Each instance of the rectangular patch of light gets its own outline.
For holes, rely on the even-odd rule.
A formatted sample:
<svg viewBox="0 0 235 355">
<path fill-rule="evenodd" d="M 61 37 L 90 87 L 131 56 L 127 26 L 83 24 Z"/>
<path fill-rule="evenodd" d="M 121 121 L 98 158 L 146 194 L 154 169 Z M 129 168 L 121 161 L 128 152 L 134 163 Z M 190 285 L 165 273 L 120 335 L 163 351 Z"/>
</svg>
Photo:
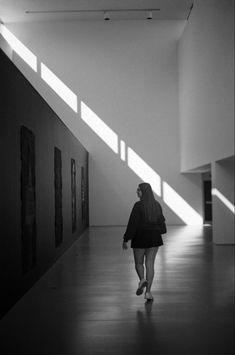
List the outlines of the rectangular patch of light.
<svg viewBox="0 0 235 355">
<path fill-rule="evenodd" d="M 163 200 L 181 220 L 187 224 L 185 225 L 202 225 L 203 221 L 202 216 L 193 209 L 176 191 L 165 182 L 163 182 Z"/>
<path fill-rule="evenodd" d="M 136 174 L 138 176 L 145 182 L 151 183 L 150 184 L 154 192 L 159 196 L 161 196 L 161 178 L 142 158 L 129 147 L 128 148 L 128 164 L 129 168 L 133 170 Z"/>
<path fill-rule="evenodd" d="M 120 154 L 121 160 L 125 161 L 126 157 L 125 143 L 122 139 L 120 142 Z"/>
<path fill-rule="evenodd" d="M 63 83 L 47 66 L 42 63 L 41 64 L 41 77 L 57 94 L 59 96 L 77 113 L 77 97 L 70 88 Z"/>
<path fill-rule="evenodd" d="M 235 207 L 222 193 L 215 188 L 213 188 L 212 191 L 212 195 L 217 197 L 234 215 L 235 213 Z"/>
<path fill-rule="evenodd" d="M 35 55 L 20 41 L 3 25 L 1 23 L 1 34 L 6 41 L 7 41 L 10 46 L 35 72 L 37 72 L 37 59 Z"/>
<path fill-rule="evenodd" d="M 83 102 L 81 102 L 81 117 L 84 122 L 106 143 L 115 153 L 118 153 L 118 137 L 116 133 L 102 120 Z"/>
</svg>

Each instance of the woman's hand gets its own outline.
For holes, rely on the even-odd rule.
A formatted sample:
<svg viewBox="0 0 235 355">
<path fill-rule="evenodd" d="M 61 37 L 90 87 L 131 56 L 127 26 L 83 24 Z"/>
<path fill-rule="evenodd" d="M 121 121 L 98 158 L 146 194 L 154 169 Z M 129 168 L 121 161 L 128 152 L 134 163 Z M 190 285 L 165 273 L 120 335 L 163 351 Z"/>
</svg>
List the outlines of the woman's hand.
<svg viewBox="0 0 235 355">
<path fill-rule="evenodd" d="M 123 250 L 127 250 L 128 248 L 128 243 L 123 241 L 122 248 Z"/>
</svg>

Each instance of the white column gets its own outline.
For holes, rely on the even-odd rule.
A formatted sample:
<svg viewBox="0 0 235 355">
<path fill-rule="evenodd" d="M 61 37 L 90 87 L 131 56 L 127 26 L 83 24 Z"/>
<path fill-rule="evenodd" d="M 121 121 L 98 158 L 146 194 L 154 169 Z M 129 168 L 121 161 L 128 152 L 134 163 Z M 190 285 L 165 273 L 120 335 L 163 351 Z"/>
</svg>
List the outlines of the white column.
<svg viewBox="0 0 235 355">
<path fill-rule="evenodd" d="M 228 159 L 224 159 L 219 162 L 214 162 L 212 165 L 212 189 L 213 223 L 213 242 L 216 244 L 234 244 L 234 217 L 235 219 L 234 210 L 234 161 L 233 157 Z"/>
</svg>

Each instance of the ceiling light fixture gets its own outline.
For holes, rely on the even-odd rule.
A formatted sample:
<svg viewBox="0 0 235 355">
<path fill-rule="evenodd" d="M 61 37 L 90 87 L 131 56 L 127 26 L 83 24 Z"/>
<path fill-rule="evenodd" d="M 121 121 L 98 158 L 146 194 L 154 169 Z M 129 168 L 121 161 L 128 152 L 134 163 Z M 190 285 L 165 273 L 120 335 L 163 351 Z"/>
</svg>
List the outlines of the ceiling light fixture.
<svg viewBox="0 0 235 355">
<path fill-rule="evenodd" d="M 104 20 L 106 21 L 110 20 L 110 18 L 107 11 L 104 11 Z"/>
<path fill-rule="evenodd" d="M 147 18 L 148 20 L 152 20 L 153 16 L 152 12 L 150 9 L 148 12 Z"/>
</svg>

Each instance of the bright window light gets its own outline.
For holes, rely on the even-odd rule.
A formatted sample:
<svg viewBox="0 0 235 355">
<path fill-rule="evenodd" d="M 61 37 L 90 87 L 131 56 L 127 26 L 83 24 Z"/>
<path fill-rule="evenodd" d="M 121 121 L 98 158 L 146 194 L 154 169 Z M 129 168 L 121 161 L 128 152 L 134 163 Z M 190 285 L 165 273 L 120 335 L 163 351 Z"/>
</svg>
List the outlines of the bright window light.
<svg viewBox="0 0 235 355">
<path fill-rule="evenodd" d="M 120 154 L 121 160 L 125 161 L 126 159 L 126 152 L 125 143 L 122 139 L 120 142 Z"/>
<path fill-rule="evenodd" d="M 47 66 L 42 63 L 41 64 L 41 77 L 57 94 L 59 96 L 77 113 L 77 97 L 70 88 L 63 83 Z"/>
<path fill-rule="evenodd" d="M 203 220 L 200 214 L 195 211 L 176 191 L 165 182 L 163 182 L 163 199 L 164 201 L 172 210 L 178 217 L 188 225 L 201 225 L 203 224 Z"/>
<path fill-rule="evenodd" d="M 37 59 L 35 55 L 20 41 L 4 26 L 6 25 L 1 24 L 1 34 L 3 37 L 17 54 L 36 72 L 37 72 Z"/>
<path fill-rule="evenodd" d="M 115 153 L 118 153 L 118 137 L 116 133 L 106 124 L 83 102 L 81 102 L 81 117 L 84 122 L 106 143 Z"/>
<path fill-rule="evenodd" d="M 235 207 L 222 193 L 215 188 L 213 188 L 212 191 L 212 195 L 217 197 L 234 215 L 235 213 Z"/>
<path fill-rule="evenodd" d="M 142 158 L 129 147 L 128 148 L 128 164 L 129 168 L 133 170 L 136 174 L 138 176 L 145 182 L 151 183 L 150 184 L 154 192 L 159 196 L 161 196 L 161 178 Z"/>
</svg>

